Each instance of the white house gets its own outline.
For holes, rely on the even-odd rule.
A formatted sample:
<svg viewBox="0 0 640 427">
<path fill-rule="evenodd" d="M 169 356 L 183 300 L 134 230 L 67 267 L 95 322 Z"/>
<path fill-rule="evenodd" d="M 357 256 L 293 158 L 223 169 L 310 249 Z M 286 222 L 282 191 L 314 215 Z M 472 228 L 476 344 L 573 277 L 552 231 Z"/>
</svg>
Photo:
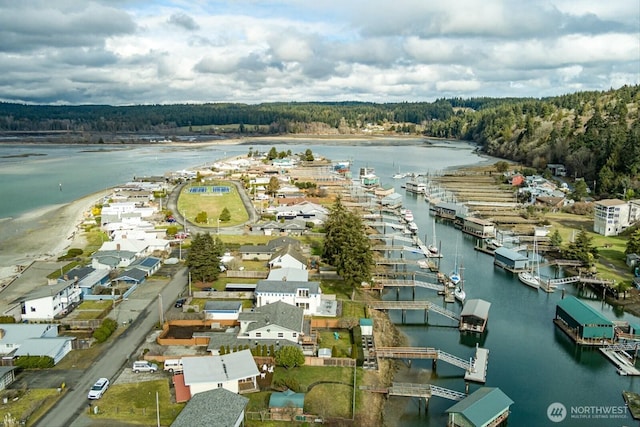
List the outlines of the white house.
<svg viewBox="0 0 640 427">
<path fill-rule="evenodd" d="M 271 281 L 287 281 L 306 282 L 308 281 L 309 271 L 305 269 L 294 268 L 290 267 L 283 268 L 271 269 L 266 280 Z"/>
<path fill-rule="evenodd" d="M 28 324 L 20 323 L 18 324 L 2 324 L 0 330 L 0 355 L 11 355 L 26 341 L 31 339 L 50 338 L 54 338 L 58 336 L 58 326 L 54 324 Z"/>
<path fill-rule="evenodd" d="M 274 303 L 259 307 L 250 312 L 243 312 L 237 317 L 240 324 L 240 329 L 238 335 L 239 340 L 244 338 L 257 341 L 264 340 L 276 340 L 276 344 L 287 341 L 297 345 L 303 330 L 304 310 L 300 307 L 293 306 L 284 302 L 279 301 Z"/>
<path fill-rule="evenodd" d="M 594 232 L 606 236 L 617 235 L 629 226 L 630 206 L 627 202 L 617 199 L 606 199 L 594 202 Z"/>
<path fill-rule="evenodd" d="M 99 251 L 126 251 L 135 253 L 136 256 L 139 257 L 149 254 L 149 244 L 145 241 L 141 240 L 129 239 L 124 238 L 126 239 L 122 239 L 104 242 L 98 250 Z"/>
<path fill-rule="evenodd" d="M 206 301 L 203 311 L 206 319 L 221 320 L 237 320 L 242 310 L 242 302 L 240 301 L 214 300 L 216 301 Z"/>
<path fill-rule="evenodd" d="M 248 349 L 219 356 L 186 357 L 182 359 L 183 364 L 184 384 L 190 388 L 191 396 L 207 391 L 219 388 L 223 388 L 234 393 L 238 393 L 250 391 L 258 391 L 256 377 L 260 374 L 252 355 Z"/>
<path fill-rule="evenodd" d="M 74 305 L 78 304 L 81 300 L 82 291 L 77 280 L 63 280 L 47 285 L 43 285 L 24 295 L 21 299 L 22 320 L 52 320 L 57 316 L 66 314 Z"/>
<path fill-rule="evenodd" d="M 96 269 L 105 269 L 109 270 L 117 268 L 125 268 L 131 265 L 137 258 L 137 256 L 135 252 L 121 250 L 109 251 L 104 251 L 100 250 L 91 255 L 92 261 L 91 266 Z"/>
<path fill-rule="evenodd" d="M 318 312 L 322 302 L 322 295 L 319 282 L 310 282 L 306 281 L 302 282 L 286 280 L 287 281 L 280 281 L 260 280 L 256 286 L 255 295 L 257 303 L 257 307 L 262 307 L 280 301 L 294 306 L 304 308 L 304 315 L 313 315 Z"/>
<path fill-rule="evenodd" d="M 287 245 L 276 252 L 272 255 L 269 262 L 269 266 L 271 269 L 278 268 L 295 268 L 305 270 L 307 269 L 307 259 L 298 249 L 298 248 L 292 245 Z"/>
</svg>

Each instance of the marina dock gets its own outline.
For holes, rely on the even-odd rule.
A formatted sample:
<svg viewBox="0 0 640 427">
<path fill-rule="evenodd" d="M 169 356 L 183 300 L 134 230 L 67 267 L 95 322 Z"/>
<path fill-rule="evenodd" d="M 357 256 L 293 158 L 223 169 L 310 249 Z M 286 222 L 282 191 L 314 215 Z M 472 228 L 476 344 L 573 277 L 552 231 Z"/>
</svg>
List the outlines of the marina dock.
<svg viewBox="0 0 640 427">
<path fill-rule="evenodd" d="M 639 348 L 640 343 L 628 343 L 624 344 L 618 344 L 606 347 L 600 348 L 600 350 L 617 368 L 618 375 L 627 376 L 636 376 L 640 375 L 640 370 L 634 366 L 635 357 L 631 357 L 628 351 L 634 351 L 637 356 L 638 346 Z"/>
<path fill-rule="evenodd" d="M 427 323 L 428 318 L 427 311 L 433 311 L 452 320 L 460 321 L 460 316 L 456 313 L 443 308 L 429 301 L 363 301 L 369 309 L 386 310 L 392 310 L 394 309 L 403 311 L 402 320 L 405 321 L 405 310 L 425 310 L 425 323 Z"/>
</svg>

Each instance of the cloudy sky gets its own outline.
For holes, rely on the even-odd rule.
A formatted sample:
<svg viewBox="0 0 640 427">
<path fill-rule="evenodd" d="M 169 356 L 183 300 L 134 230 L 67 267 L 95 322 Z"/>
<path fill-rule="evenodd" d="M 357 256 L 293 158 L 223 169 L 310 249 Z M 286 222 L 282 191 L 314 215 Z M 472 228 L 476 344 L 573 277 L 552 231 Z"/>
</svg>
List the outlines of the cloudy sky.
<svg viewBox="0 0 640 427">
<path fill-rule="evenodd" d="M 447 97 L 542 97 L 588 90 L 601 90 L 640 83 L 640 1 L 634 0 L 245 0 L 0 0 L 0 101 L 46 104 L 110 104 L 115 105 L 218 102 L 330 101 L 415 102 Z"/>
</svg>

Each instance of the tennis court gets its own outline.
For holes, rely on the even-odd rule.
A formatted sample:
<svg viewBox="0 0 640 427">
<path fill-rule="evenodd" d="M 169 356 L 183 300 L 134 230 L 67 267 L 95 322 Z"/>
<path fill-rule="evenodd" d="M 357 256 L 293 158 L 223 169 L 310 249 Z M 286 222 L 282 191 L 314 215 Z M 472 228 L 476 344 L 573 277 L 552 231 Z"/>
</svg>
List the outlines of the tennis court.
<svg viewBox="0 0 640 427">
<path fill-rule="evenodd" d="M 231 188 L 228 186 L 193 186 L 188 189 L 188 192 L 194 194 L 203 194 L 207 193 L 220 194 L 226 194 L 231 192 Z"/>
</svg>

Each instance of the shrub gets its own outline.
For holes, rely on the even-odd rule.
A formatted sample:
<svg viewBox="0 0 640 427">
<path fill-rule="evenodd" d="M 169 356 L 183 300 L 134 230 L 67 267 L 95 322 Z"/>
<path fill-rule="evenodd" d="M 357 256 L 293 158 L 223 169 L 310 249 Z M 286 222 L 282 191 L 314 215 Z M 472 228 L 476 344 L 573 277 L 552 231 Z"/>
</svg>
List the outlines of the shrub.
<svg viewBox="0 0 640 427">
<path fill-rule="evenodd" d="M 100 327 L 96 329 L 93 333 L 93 337 L 97 342 L 101 343 L 106 341 L 117 328 L 117 323 L 114 319 L 107 318 L 103 320 L 103 321 Z"/>
<path fill-rule="evenodd" d="M 0 323 L 3 324 L 12 323 L 16 323 L 16 321 L 14 317 L 5 315 L 6 316 L 0 316 Z"/>
<path fill-rule="evenodd" d="M 52 357 L 46 356 L 20 356 L 14 361 L 14 365 L 21 368 L 26 369 L 45 369 L 54 367 L 54 361 Z"/>
<path fill-rule="evenodd" d="M 273 385 L 275 389 L 282 390 L 288 389 L 297 392 L 301 391 L 300 385 L 298 381 L 295 377 L 285 377 L 287 378 L 282 378 L 274 382 Z"/>
</svg>

